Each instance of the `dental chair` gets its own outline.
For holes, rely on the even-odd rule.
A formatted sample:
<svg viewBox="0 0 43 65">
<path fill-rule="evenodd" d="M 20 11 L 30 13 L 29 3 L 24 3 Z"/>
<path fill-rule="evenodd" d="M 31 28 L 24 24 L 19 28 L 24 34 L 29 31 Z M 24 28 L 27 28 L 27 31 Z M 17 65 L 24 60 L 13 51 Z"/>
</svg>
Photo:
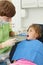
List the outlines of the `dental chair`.
<svg viewBox="0 0 43 65">
<path fill-rule="evenodd" d="M 7 53 L 0 54 L 0 65 L 9 65 L 10 64 L 9 57 L 9 53 L 11 52 L 7 52 Z"/>
<path fill-rule="evenodd" d="M 37 24 L 41 26 L 41 29 L 42 37 L 37 40 L 40 40 L 42 43 L 43 41 L 43 24 Z"/>
<path fill-rule="evenodd" d="M 17 46 L 18 43 L 19 45 L 19 42 L 16 42 L 16 43 L 12 48 L 9 55 L 9 59 L 12 64 L 12 61 L 13 63 L 12 58 Z M 43 44 L 43 24 L 37 24 L 41 26 L 41 29 L 42 37 L 37 40 L 41 41 Z M 21 42 L 21 41 L 20 40 L 20 42 Z"/>
</svg>

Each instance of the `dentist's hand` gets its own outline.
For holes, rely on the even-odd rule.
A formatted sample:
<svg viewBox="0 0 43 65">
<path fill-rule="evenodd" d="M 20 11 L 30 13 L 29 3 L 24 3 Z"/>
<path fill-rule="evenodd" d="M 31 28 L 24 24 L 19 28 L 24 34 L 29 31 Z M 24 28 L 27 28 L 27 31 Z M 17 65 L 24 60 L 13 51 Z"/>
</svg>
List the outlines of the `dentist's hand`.
<svg viewBox="0 0 43 65">
<path fill-rule="evenodd" d="M 17 38 L 12 38 L 14 39 L 10 39 L 0 44 L 0 48 L 2 48 L 15 45 L 16 39 Z"/>
</svg>

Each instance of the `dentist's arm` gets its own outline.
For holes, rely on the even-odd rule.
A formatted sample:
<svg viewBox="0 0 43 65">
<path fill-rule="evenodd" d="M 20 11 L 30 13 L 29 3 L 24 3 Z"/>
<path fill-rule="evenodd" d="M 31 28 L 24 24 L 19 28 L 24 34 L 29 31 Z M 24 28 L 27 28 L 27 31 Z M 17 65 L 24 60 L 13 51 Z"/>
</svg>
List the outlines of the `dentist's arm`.
<svg viewBox="0 0 43 65">
<path fill-rule="evenodd" d="M 12 39 L 10 39 L 0 44 L 0 49 L 6 47 L 15 45 L 16 39 L 14 38 Z"/>
</svg>

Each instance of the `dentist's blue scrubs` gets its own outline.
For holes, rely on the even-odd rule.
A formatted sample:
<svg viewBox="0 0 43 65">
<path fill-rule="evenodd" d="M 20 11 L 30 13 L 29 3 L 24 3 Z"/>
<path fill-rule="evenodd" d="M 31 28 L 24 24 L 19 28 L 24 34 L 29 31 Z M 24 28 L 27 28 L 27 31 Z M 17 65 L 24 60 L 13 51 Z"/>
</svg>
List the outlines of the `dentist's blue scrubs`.
<svg viewBox="0 0 43 65">
<path fill-rule="evenodd" d="M 16 60 L 23 59 L 29 60 L 37 64 L 38 65 L 43 65 L 43 46 L 42 42 L 41 42 L 38 40 L 25 40 L 21 41 L 18 45 L 14 54 L 12 58 L 12 60 Z"/>
</svg>

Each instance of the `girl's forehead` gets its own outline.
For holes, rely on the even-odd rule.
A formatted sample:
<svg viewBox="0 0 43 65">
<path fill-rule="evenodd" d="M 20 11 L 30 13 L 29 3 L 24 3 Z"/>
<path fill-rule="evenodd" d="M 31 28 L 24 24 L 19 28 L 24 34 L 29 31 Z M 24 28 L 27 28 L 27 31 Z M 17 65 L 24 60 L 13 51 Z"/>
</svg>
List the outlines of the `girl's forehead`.
<svg viewBox="0 0 43 65">
<path fill-rule="evenodd" d="M 34 30 L 34 27 L 29 27 L 27 31 L 32 30 Z"/>
</svg>

